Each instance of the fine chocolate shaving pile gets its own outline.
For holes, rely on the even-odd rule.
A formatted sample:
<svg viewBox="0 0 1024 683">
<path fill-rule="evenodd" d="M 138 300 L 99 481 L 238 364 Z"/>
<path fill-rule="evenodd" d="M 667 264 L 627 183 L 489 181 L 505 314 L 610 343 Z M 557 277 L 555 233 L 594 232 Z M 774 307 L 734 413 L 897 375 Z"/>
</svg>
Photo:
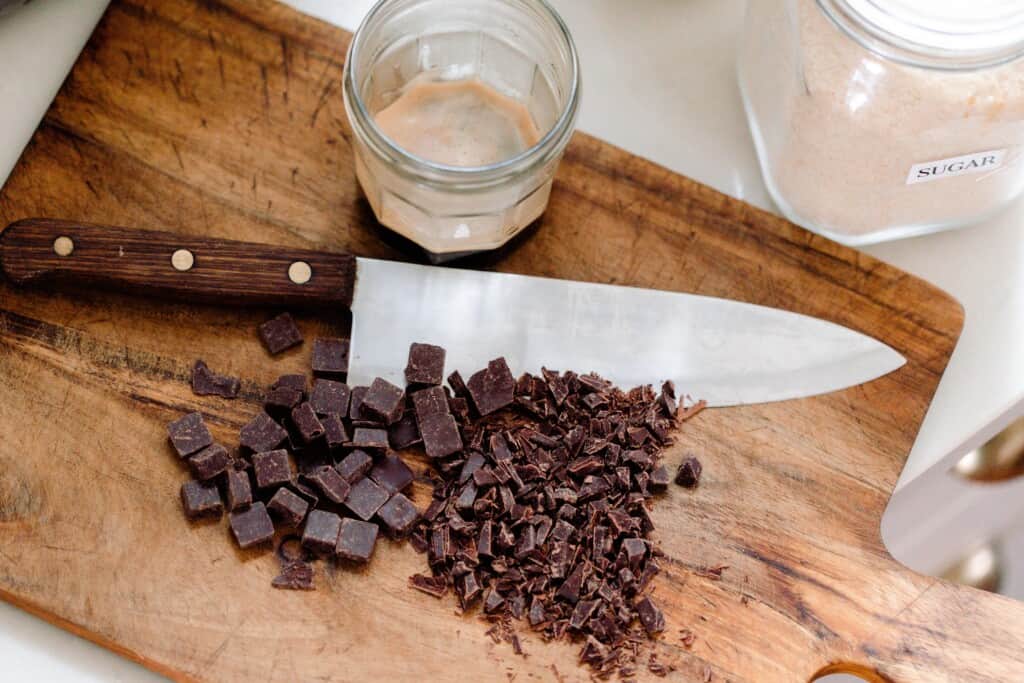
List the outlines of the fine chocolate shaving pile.
<svg viewBox="0 0 1024 683">
<path fill-rule="evenodd" d="M 524 375 L 515 381 L 503 359 L 497 359 L 464 383 L 457 372 L 448 377 L 454 394 L 440 408 L 423 396 L 426 389 L 412 395 L 414 411 L 429 456 L 439 415 L 456 422 L 463 446 L 455 452 L 445 447 L 433 462 L 438 473 L 433 500 L 410 540 L 426 554 L 432 574 L 411 576 L 409 586 L 439 598 L 452 589 L 464 611 L 479 603 L 486 618 L 495 622 L 489 634 L 521 650 L 513 624 L 523 619 L 546 639 L 568 638 L 583 643 L 579 658 L 599 675 L 627 674 L 634 666 L 642 643 L 666 629 L 662 612 L 647 591 L 659 568 L 659 551 L 647 537 L 654 527 L 647 508 L 654 495 L 666 489 L 672 477 L 660 461 L 661 451 L 670 443 L 679 408 L 673 385 L 666 382 L 658 394 L 647 385 L 624 393 L 600 377 L 543 370 L 541 376 Z M 672 668 L 653 659 L 647 665 L 654 674 L 666 675 Z"/>
</svg>

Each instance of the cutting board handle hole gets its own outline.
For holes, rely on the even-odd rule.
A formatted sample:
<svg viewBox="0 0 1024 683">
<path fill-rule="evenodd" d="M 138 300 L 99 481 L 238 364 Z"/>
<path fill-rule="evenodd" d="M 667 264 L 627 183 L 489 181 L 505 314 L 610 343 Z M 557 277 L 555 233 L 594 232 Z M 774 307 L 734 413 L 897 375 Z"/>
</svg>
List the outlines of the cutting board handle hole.
<svg viewBox="0 0 1024 683">
<path fill-rule="evenodd" d="M 888 679 L 865 667 L 856 664 L 839 663 L 826 666 L 818 672 L 810 679 L 810 683 L 892 683 Z"/>
</svg>

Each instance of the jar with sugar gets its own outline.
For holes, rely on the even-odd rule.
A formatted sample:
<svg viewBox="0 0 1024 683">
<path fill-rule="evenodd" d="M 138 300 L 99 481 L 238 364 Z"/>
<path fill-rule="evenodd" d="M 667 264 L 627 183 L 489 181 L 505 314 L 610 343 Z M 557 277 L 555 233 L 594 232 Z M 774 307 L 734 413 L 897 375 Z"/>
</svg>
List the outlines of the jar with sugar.
<svg viewBox="0 0 1024 683">
<path fill-rule="evenodd" d="M 780 210 L 791 220 L 842 243 L 858 245 L 948 229 L 980 221 L 1006 207 L 1024 188 L 1024 4 L 1017 0 L 752 0 L 748 6 L 738 63 L 739 82 L 748 119 L 767 186 Z"/>
</svg>

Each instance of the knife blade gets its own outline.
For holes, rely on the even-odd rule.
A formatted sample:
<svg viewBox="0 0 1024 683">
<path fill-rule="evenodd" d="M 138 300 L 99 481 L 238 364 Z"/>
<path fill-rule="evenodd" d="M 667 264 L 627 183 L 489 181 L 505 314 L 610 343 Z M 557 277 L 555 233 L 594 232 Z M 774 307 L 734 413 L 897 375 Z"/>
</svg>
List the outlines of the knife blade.
<svg viewBox="0 0 1024 683">
<path fill-rule="evenodd" d="M 350 384 L 365 384 L 378 375 L 404 386 L 403 374 L 410 342 L 434 343 L 448 350 L 448 367 L 471 371 L 485 366 L 489 359 L 504 355 L 515 372 L 539 372 L 541 366 L 562 370 L 595 371 L 622 387 L 673 380 L 680 391 L 717 407 L 810 397 L 870 381 L 901 367 L 906 359 L 882 342 L 837 324 L 791 312 L 746 303 L 691 294 L 411 264 L 225 240 L 44 219 L 14 222 L 0 236 L 0 269 L 16 285 L 48 280 L 150 292 L 179 299 L 244 304 L 346 308 L 352 311 Z"/>
</svg>

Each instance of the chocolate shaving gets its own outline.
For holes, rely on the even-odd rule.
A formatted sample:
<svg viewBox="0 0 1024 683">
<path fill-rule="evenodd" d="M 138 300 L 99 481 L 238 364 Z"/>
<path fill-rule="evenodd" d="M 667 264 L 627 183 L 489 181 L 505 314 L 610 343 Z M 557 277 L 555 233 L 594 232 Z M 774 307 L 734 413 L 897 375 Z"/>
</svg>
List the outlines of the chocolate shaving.
<svg viewBox="0 0 1024 683">
<path fill-rule="evenodd" d="M 197 360 L 192 368 L 191 381 L 193 393 L 200 396 L 219 396 L 225 398 L 237 398 L 240 388 L 240 380 L 236 377 L 221 375 L 213 373 L 203 360 Z"/>
</svg>

